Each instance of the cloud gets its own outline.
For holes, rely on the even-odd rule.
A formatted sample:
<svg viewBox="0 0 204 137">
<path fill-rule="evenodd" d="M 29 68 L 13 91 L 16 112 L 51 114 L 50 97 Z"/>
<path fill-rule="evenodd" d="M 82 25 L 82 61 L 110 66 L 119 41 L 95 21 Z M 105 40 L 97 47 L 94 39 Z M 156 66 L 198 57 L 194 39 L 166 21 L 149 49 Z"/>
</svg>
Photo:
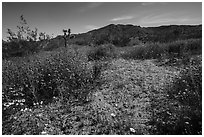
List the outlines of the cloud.
<svg viewBox="0 0 204 137">
<path fill-rule="evenodd" d="M 91 9 L 96 8 L 102 5 L 104 3 L 102 2 L 90 2 L 92 3 L 88 3 L 85 7 L 83 7 L 78 11 L 83 12 L 84 12 Z"/>
<path fill-rule="evenodd" d="M 111 19 L 110 21 L 118 21 L 125 20 L 129 20 L 135 18 L 132 16 L 121 16 L 123 17 L 119 17 Z"/>
<path fill-rule="evenodd" d="M 166 5 L 168 3 L 166 2 L 144 2 L 140 4 L 143 6 L 147 6 L 157 4 Z"/>
<path fill-rule="evenodd" d="M 100 6 L 104 3 L 100 2 L 94 2 L 90 3 L 88 6 L 87 4 L 87 8 L 95 8 Z"/>
<path fill-rule="evenodd" d="M 153 2 L 145 2 L 141 3 L 142 6 L 146 6 L 156 4 Z"/>
<path fill-rule="evenodd" d="M 187 16 L 177 17 L 176 17 L 173 15 L 169 13 L 163 13 L 165 14 L 153 15 L 154 14 L 146 16 L 140 19 L 139 23 L 142 25 L 142 24 L 144 25 L 159 24 L 170 24 L 181 23 L 179 24 L 186 23 L 196 21 L 196 19 L 191 18 Z"/>
<path fill-rule="evenodd" d="M 98 27 L 94 25 L 86 25 L 85 28 L 87 30 L 91 30 L 99 28 Z"/>
</svg>

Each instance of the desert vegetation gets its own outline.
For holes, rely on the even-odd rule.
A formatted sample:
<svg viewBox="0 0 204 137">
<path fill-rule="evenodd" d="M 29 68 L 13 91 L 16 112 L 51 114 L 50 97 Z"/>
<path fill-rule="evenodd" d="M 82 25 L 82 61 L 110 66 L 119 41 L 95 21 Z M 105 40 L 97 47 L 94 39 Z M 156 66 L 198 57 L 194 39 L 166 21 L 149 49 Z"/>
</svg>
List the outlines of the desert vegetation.
<svg viewBox="0 0 204 137">
<path fill-rule="evenodd" d="M 62 35 L 53 39 L 44 33 L 38 34 L 37 28 L 34 31 L 30 30 L 25 19 L 21 17 L 22 24 L 17 33 L 8 30 L 10 40 L 8 42 L 2 41 L 3 48 L 2 49 L 3 56 L 2 65 L 2 134 L 7 135 L 103 135 L 161 135 L 198 135 L 202 134 L 202 44 L 200 26 L 190 26 L 188 30 L 183 26 L 173 26 L 167 27 L 166 32 L 162 27 L 154 28 L 142 28 L 138 26 L 128 25 L 110 25 L 100 29 L 83 34 L 76 35 L 76 37 L 67 41 L 66 46 Z M 187 31 L 192 29 L 192 33 L 188 35 Z M 166 34 L 159 37 L 160 33 Z M 148 34 L 149 29 L 152 33 Z M 181 35 L 180 30 L 184 31 Z M 23 29 L 28 31 L 21 31 Z"/>
</svg>

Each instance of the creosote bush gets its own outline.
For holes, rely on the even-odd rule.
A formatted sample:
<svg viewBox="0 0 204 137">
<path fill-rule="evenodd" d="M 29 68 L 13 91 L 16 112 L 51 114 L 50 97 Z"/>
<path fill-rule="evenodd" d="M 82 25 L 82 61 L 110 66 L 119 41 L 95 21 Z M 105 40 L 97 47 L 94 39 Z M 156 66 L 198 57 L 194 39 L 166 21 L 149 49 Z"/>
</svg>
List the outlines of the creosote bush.
<svg viewBox="0 0 204 137">
<path fill-rule="evenodd" d="M 111 44 L 103 44 L 105 45 L 101 45 L 94 47 L 88 52 L 88 56 L 87 54 L 89 60 L 91 61 L 105 59 L 112 58 L 116 57 L 115 46 Z"/>
<path fill-rule="evenodd" d="M 143 45 L 139 45 L 134 47 L 129 47 L 124 53 L 120 55 L 122 58 L 129 59 L 156 59 L 160 58 L 164 55 L 166 55 L 167 58 L 182 58 L 184 57 L 186 52 L 190 53 L 190 55 L 196 54 L 200 54 L 202 47 L 202 43 L 201 39 L 190 39 L 186 40 L 180 40 L 172 42 L 166 43 L 147 43 Z"/>
<path fill-rule="evenodd" d="M 16 109 L 14 112 L 21 109 L 21 105 L 15 102 L 11 103 L 15 100 L 20 99 L 24 99 L 23 104 L 27 106 L 27 107 L 31 107 L 40 102 L 42 102 L 45 104 L 51 102 L 53 97 L 60 97 L 63 102 L 72 101 L 74 100 L 85 101 L 87 96 L 91 91 L 93 87 L 94 83 L 93 79 L 94 77 L 92 67 L 87 61 L 87 59 L 77 54 L 71 49 L 61 48 L 57 50 L 52 52 L 43 52 L 32 56 L 28 58 L 16 58 L 15 62 L 11 60 L 3 60 L 2 76 L 3 84 L 2 82 L 3 96 L 3 112 L 5 117 L 7 113 L 11 114 L 9 108 Z M 4 105 L 9 104 L 11 105 Z"/>
<path fill-rule="evenodd" d="M 191 135 L 197 135 L 202 134 L 202 70 L 201 61 L 198 61 L 198 59 L 191 59 L 191 61 L 186 67 L 174 81 L 167 89 L 167 96 L 165 100 L 158 100 L 154 98 L 153 101 L 153 105 L 154 111 L 153 116 L 152 123 L 155 127 L 155 131 L 152 133 L 157 134 L 172 134 L 176 135 L 180 134 Z"/>
</svg>

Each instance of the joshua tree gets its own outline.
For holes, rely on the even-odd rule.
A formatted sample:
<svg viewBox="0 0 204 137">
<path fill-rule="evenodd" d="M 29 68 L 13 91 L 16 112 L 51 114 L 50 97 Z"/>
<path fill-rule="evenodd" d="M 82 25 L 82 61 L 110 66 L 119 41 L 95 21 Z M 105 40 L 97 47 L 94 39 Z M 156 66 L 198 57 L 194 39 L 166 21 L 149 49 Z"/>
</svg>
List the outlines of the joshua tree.
<svg viewBox="0 0 204 137">
<path fill-rule="evenodd" d="M 67 44 L 66 42 L 66 38 L 67 34 L 66 35 L 67 32 L 68 31 L 63 29 L 64 35 L 64 37 L 63 37 L 65 41 L 65 48 Z"/>
<path fill-rule="evenodd" d="M 69 38 L 71 33 L 71 29 L 65 30 L 63 29 L 64 34 L 65 46 L 66 48 L 67 44 L 67 38 Z M 68 34 L 67 35 L 67 33 L 68 33 Z"/>
<path fill-rule="evenodd" d="M 68 37 L 69 37 L 71 33 L 71 29 L 68 29 Z"/>
</svg>

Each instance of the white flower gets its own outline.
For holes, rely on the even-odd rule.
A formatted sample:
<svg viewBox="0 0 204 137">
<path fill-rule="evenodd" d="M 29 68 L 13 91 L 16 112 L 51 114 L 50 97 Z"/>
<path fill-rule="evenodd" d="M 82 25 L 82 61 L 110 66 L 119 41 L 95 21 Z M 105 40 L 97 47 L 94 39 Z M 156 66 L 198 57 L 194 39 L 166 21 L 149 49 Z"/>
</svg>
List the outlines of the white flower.
<svg viewBox="0 0 204 137">
<path fill-rule="evenodd" d="M 185 122 L 185 124 L 189 124 L 189 122 Z"/>
<path fill-rule="evenodd" d="M 43 135 L 48 133 L 46 131 L 42 131 L 41 134 L 43 134 Z"/>
<path fill-rule="evenodd" d="M 136 132 L 134 128 L 130 128 L 131 133 L 132 132 Z"/>
<path fill-rule="evenodd" d="M 170 115 L 171 115 L 171 113 L 167 111 L 167 114 Z"/>
<path fill-rule="evenodd" d="M 42 117 L 43 116 L 41 112 L 40 114 L 36 115 L 39 117 Z"/>
</svg>

